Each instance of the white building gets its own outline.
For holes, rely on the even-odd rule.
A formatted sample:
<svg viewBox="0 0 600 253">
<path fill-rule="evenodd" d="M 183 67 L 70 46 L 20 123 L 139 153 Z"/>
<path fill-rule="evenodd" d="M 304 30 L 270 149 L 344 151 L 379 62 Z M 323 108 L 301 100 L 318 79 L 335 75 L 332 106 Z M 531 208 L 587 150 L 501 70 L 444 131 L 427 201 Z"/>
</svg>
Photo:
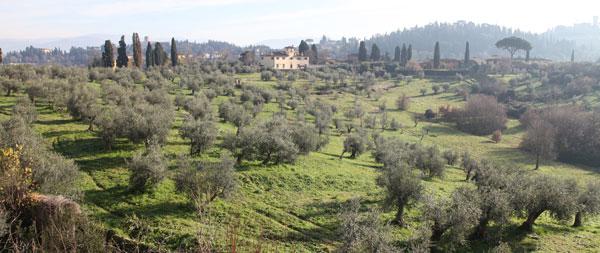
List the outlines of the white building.
<svg viewBox="0 0 600 253">
<path fill-rule="evenodd" d="M 279 70 L 284 70 L 305 69 L 309 64 L 309 57 L 307 56 L 301 55 L 296 51 L 295 47 L 290 46 L 285 48 L 281 51 L 274 52 L 270 54 L 260 56 L 260 64 L 266 67 Z"/>
</svg>

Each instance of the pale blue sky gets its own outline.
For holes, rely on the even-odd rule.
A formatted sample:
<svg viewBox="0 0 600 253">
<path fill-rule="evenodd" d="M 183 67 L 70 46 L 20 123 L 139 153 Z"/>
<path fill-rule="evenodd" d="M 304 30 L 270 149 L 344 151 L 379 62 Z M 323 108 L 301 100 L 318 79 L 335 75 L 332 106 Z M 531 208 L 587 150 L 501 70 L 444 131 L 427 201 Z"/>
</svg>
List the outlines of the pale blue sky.
<svg viewBox="0 0 600 253">
<path fill-rule="evenodd" d="M 0 36 L 5 39 L 74 37 L 89 34 L 130 34 L 135 31 L 154 39 L 175 38 L 201 41 L 208 39 L 224 40 L 244 45 L 268 39 L 308 37 L 317 38 L 324 34 L 334 38 L 355 36 L 360 38 L 416 25 L 422 25 L 436 21 L 451 22 L 462 20 L 491 23 L 520 28 L 527 31 L 542 32 L 556 25 L 591 22 L 592 16 L 600 14 L 600 2 L 579 0 L 559 1 L 498 0 L 494 1 L 480 0 L 417 0 L 406 1 L 398 0 L 311 0 L 289 1 L 265 0 L 57 0 L 0 0 Z"/>
</svg>

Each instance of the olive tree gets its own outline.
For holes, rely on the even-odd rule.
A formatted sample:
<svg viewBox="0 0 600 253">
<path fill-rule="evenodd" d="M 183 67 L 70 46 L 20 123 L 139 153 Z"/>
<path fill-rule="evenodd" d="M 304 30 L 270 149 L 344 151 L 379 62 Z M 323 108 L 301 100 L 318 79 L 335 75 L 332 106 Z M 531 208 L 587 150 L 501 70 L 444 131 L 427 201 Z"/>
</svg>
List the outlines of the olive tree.
<svg viewBox="0 0 600 253">
<path fill-rule="evenodd" d="M 187 100 L 184 105 L 184 109 L 190 113 L 195 119 L 203 119 L 210 118 L 212 113 L 212 108 L 209 99 L 203 94 L 196 94 L 195 96 Z"/>
<path fill-rule="evenodd" d="M 217 133 L 217 129 L 212 121 L 208 121 L 197 119 L 192 118 L 194 117 L 188 117 L 183 124 L 180 129 L 180 134 L 182 138 L 190 140 L 190 155 L 193 155 L 201 153 L 208 149 L 214 142 L 216 139 Z"/>
<path fill-rule="evenodd" d="M 0 78 L 0 83 L 5 91 L 6 92 L 6 96 L 11 96 L 11 93 L 17 92 L 21 87 L 19 81 L 13 79 L 3 78 L 1 80 Z"/>
<path fill-rule="evenodd" d="M 142 191 L 154 187 L 164 179 L 167 167 L 167 162 L 163 154 L 160 146 L 156 143 L 152 143 L 146 150 L 145 152 L 139 152 L 133 156 L 131 160 L 127 163 L 131 174 L 129 180 L 129 186 L 132 191 Z"/>
<path fill-rule="evenodd" d="M 340 159 L 343 158 L 344 153 L 350 153 L 350 157 L 349 158 L 353 159 L 365 152 L 368 144 L 368 138 L 365 133 L 352 133 L 348 135 L 344 141 L 343 146 L 343 150 L 341 154 L 340 155 Z"/>
<path fill-rule="evenodd" d="M 392 243 L 391 230 L 390 226 L 381 222 L 379 218 L 379 212 L 375 210 L 371 210 L 365 218 L 361 217 L 360 212 L 360 200 L 356 199 L 351 199 L 341 207 L 343 211 L 340 216 L 341 220 L 340 229 L 342 244 L 337 252 L 348 252 L 352 253 L 365 252 L 372 252 L 387 253 L 396 252 L 400 249 L 395 248 Z"/>
<path fill-rule="evenodd" d="M 577 209 L 577 203 L 578 189 L 575 180 L 561 180 L 548 176 L 540 175 L 523 178 L 525 179 L 516 187 L 520 190 L 513 193 L 518 201 L 516 204 L 521 213 L 526 219 L 519 228 L 529 232 L 533 231 L 533 226 L 535 222 L 540 215 L 547 211 L 554 217 L 561 220 L 570 218 Z"/>
<path fill-rule="evenodd" d="M 586 189 L 580 193 L 577 202 L 577 211 L 575 216 L 575 220 L 573 224 L 574 227 L 578 227 L 582 226 L 583 222 L 584 215 L 596 215 L 600 214 L 600 183 L 596 182 L 593 182 L 588 184 Z"/>
<path fill-rule="evenodd" d="M 37 113 L 36 109 L 34 105 L 30 100 L 23 98 L 18 100 L 17 101 L 14 107 L 13 105 L 12 113 L 13 115 L 17 115 L 22 118 L 29 124 L 33 123 L 36 119 L 37 117 Z"/>
<path fill-rule="evenodd" d="M 439 246 L 447 246 L 446 251 L 450 250 L 457 245 L 464 244 L 467 238 L 472 232 L 477 223 L 481 213 L 476 201 L 473 201 L 473 197 L 472 190 L 466 187 L 460 187 L 453 192 L 450 199 L 440 199 L 436 200 L 430 197 L 425 198 L 422 213 L 425 220 L 431 227 L 431 240 L 439 243 Z"/>
<path fill-rule="evenodd" d="M 177 191 L 186 194 L 200 213 L 204 212 L 205 208 L 218 197 L 227 197 L 234 192 L 236 188 L 235 171 L 234 166 L 235 162 L 229 154 L 226 153 L 221 155 L 221 159 L 219 163 L 206 164 L 202 164 L 196 167 L 188 165 L 183 167 L 176 177 L 175 181 Z"/>
<path fill-rule="evenodd" d="M 396 210 L 396 214 L 393 222 L 403 227 L 404 223 L 403 217 L 405 207 L 418 199 L 423 189 L 420 179 L 413 174 L 407 164 L 401 163 L 398 165 L 391 166 L 384 168 L 383 172 L 377 179 L 377 184 L 385 189 L 385 199 L 384 204 L 387 208 L 394 207 Z"/>
</svg>

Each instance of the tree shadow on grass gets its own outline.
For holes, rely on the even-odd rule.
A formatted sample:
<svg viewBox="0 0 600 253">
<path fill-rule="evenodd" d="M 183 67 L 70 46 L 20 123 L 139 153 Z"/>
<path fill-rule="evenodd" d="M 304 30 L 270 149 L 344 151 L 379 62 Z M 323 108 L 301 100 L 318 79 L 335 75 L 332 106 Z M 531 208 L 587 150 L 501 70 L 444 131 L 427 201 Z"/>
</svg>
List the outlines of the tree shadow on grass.
<svg viewBox="0 0 600 253">
<path fill-rule="evenodd" d="M 67 157 L 74 159 L 88 157 L 92 157 L 105 154 L 123 152 L 130 152 L 138 149 L 138 146 L 129 142 L 125 140 L 117 140 L 113 146 L 113 150 L 107 150 L 104 145 L 101 139 L 97 138 L 63 138 L 58 140 L 58 141 L 54 146 L 55 151 L 56 151 Z"/>
<path fill-rule="evenodd" d="M 55 119 L 53 120 L 38 120 L 37 119 L 36 124 L 43 125 L 60 125 L 77 122 L 77 120 L 69 119 Z"/>
<path fill-rule="evenodd" d="M 61 136 L 77 134 L 81 133 L 85 133 L 85 132 L 74 130 L 60 130 L 58 131 L 50 131 L 42 133 L 42 136 L 45 138 L 50 138 L 61 137 Z"/>
<path fill-rule="evenodd" d="M 124 167 L 126 164 L 126 158 L 121 156 L 111 156 L 109 157 L 102 157 L 94 159 L 81 160 L 77 160 L 76 162 L 82 170 L 87 172 L 99 170 L 111 169 L 120 167 Z"/>
</svg>

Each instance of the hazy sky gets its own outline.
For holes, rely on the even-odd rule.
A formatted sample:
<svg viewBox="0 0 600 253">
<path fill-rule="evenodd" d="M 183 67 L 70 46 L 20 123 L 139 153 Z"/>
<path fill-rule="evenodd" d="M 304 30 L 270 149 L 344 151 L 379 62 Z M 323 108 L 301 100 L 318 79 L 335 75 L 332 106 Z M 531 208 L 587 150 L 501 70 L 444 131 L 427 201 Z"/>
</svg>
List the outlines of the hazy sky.
<svg viewBox="0 0 600 253">
<path fill-rule="evenodd" d="M 542 32 L 556 25 L 570 25 L 574 23 L 591 22 L 593 15 L 600 15 L 600 1 L 596 0 L 550 0 L 542 1 L 520 0 L 410 0 L 303 0 L 297 1 L 255 0 L 31 0 L 0 0 L 0 29 L 2 38 L 28 38 L 69 37 L 90 34 L 130 34 L 134 32 L 160 39 L 174 37 L 179 39 L 202 40 L 211 39 L 224 40 L 244 45 L 268 39 L 310 37 L 317 38 L 324 34 L 334 38 L 355 36 L 360 38 L 369 37 L 374 34 L 390 32 L 400 28 L 422 25 L 436 21 L 449 22 L 463 20 L 504 25 L 528 31 Z"/>
</svg>

